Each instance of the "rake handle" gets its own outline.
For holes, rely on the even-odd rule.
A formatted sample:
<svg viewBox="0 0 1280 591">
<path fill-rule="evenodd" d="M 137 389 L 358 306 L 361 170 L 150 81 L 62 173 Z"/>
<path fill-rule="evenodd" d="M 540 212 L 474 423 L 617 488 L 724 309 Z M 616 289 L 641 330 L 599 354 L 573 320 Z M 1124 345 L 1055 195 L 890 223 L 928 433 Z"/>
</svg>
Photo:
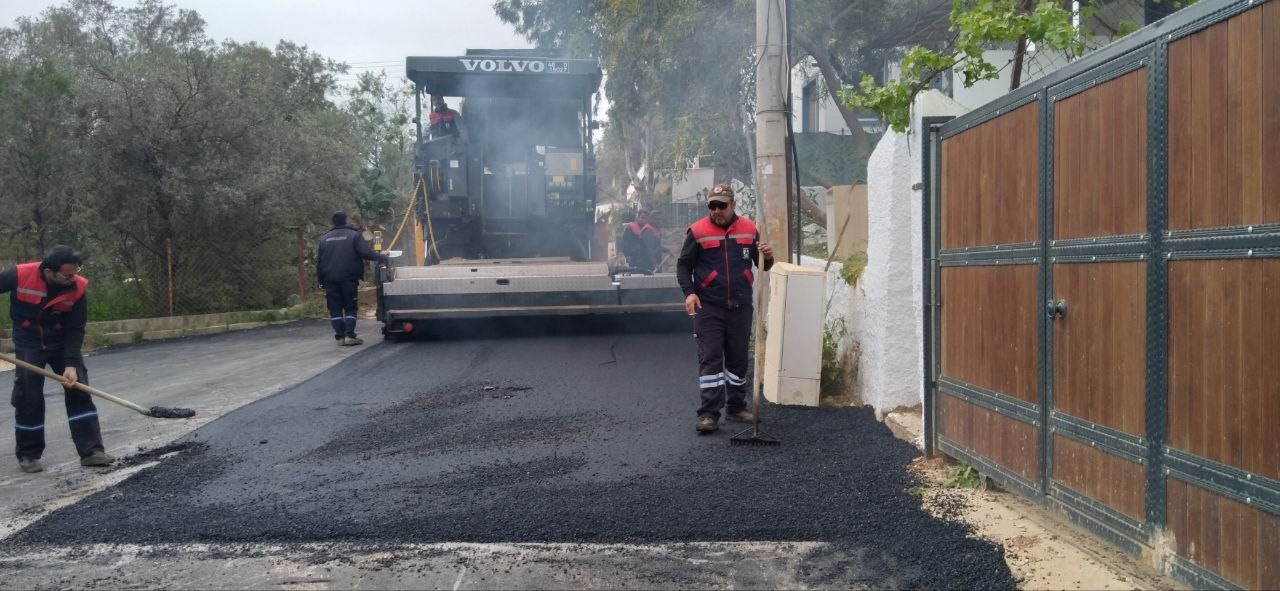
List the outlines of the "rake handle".
<svg viewBox="0 0 1280 591">
<path fill-rule="evenodd" d="M 142 414 L 150 416 L 151 410 L 134 403 L 102 391 L 80 382 L 76 382 L 73 387 L 90 394 L 129 408 Z M 63 381 L 63 377 L 53 372 L 22 360 L 12 355 L 0 353 L 0 358 L 21 368 L 61 382 Z"/>
</svg>

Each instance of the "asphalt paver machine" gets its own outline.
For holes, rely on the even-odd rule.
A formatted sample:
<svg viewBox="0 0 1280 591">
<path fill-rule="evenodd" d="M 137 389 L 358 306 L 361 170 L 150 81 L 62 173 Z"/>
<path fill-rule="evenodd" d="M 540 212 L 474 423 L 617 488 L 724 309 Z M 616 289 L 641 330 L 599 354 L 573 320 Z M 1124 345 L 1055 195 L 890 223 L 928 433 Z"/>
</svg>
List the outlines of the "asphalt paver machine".
<svg viewBox="0 0 1280 591">
<path fill-rule="evenodd" d="M 415 197 L 412 210 L 415 252 L 378 271 L 378 317 L 388 338 L 411 333 L 432 319 L 551 315 L 613 314 L 683 311 L 683 298 L 673 274 L 630 274 L 611 271 L 601 252 L 593 252 L 596 200 L 592 100 L 603 75 L 596 61 L 539 57 L 526 50 L 469 50 L 464 57 L 407 57 L 407 75 L 414 85 L 418 135 L 415 153 Z M 442 97 L 457 114 L 457 127 L 446 132 L 430 126 L 432 97 Z"/>
</svg>

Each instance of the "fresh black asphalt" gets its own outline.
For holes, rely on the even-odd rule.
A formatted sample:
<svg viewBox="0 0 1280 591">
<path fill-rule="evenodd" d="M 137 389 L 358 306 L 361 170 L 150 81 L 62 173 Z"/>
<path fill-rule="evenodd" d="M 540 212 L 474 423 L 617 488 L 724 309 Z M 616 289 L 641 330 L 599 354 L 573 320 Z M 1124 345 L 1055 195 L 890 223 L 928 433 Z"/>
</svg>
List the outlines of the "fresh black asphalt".
<svg viewBox="0 0 1280 591">
<path fill-rule="evenodd" d="M 905 468 L 918 451 L 893 437 L 868 409 L 764 407 L 765 429 L 784 441 L 780 447 L 738 447 L 727 444 L 735 423 L 708 437 L 694 434 L 697 378 L 692 338 L 686 330 L 644 332 L 550 321 L 528 329 L 498 325 L 457 329 L 464 338 L 376 344 L 294 388 L 242 408 L 176 442 L 177 453 L 120 484 L 53 513 L 7 540 L 8 544 L 251 542 L 533 542 L 646 544 L 697 541 L 815 541 L 828 543 L 807 558 L 799 579 L 811 585 L 928 588 L 1007 588 L 1015 585 L 998 546 L 971 537 L 964 525 L 931 517 L 908 490 L 918 484 Z"/>
</svg>

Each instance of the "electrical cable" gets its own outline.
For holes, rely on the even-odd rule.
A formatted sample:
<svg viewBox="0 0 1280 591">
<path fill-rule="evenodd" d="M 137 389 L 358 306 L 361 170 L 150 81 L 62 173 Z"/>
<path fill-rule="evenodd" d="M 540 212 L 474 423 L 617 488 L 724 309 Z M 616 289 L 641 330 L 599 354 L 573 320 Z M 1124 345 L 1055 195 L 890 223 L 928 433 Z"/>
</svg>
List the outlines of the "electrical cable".
<svg viewBox="0 0 1280 591">
<path fill-rule="evenodd" d="M 784 47 L 787 67 L 785 112 L 786 116 L 787 143 L 790 154 L 789 169 L 792 174 L 788 175 L 788 197 L 795 196 L 794 201 L 788 200 L 789 209 L 794 204 L 794 224 L 795 264 L 800 265 L 803 248 L 803 239 L 801 218 L 802 210 L 800 199 L 803 198 L 798 171 L 799 166 L 792 120 L 793 116 L 793 98 L 792 77 L 790 72 L 791 62 L 791 53 L 793 6 L 791 0 L 781 0 L 785 7 Z"/>
</svg>

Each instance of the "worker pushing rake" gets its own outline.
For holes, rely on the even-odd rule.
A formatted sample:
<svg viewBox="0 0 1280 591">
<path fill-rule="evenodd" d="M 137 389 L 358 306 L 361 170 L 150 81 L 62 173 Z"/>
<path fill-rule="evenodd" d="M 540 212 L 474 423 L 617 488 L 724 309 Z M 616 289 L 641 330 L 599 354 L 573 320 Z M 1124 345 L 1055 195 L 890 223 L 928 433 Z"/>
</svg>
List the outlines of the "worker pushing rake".
<svg viewBox="0 0 1280 591">
<path fill-rule="evenodd" d="M 148 416 L 164 418 L 183 418 L 195 415 L 193 410 L 161 407 L 146 408 L 87 386 L 87 373 L 81 352 L 87 320 L 86 278 L 80 275 L 81 256 L 71 247 L 60 245 L 52 248 L 41 261 L 20 264 L 0 272 L 0 293 L 10 292 L 10 314 L 13 324 L 14 355 L 0 355 L 2 359 L 17 366 L 12 402 L 15 408 L 16 453 L 21 471 L 32 473 L 44 470 L 40 460 L 45 447 L 45 422 L 44 377 L 63 383 L 70 431 L 83 467 L 109 466 L 115 459 L 105 451 L 93 395 L 120 404 Z"/>
</svg>

